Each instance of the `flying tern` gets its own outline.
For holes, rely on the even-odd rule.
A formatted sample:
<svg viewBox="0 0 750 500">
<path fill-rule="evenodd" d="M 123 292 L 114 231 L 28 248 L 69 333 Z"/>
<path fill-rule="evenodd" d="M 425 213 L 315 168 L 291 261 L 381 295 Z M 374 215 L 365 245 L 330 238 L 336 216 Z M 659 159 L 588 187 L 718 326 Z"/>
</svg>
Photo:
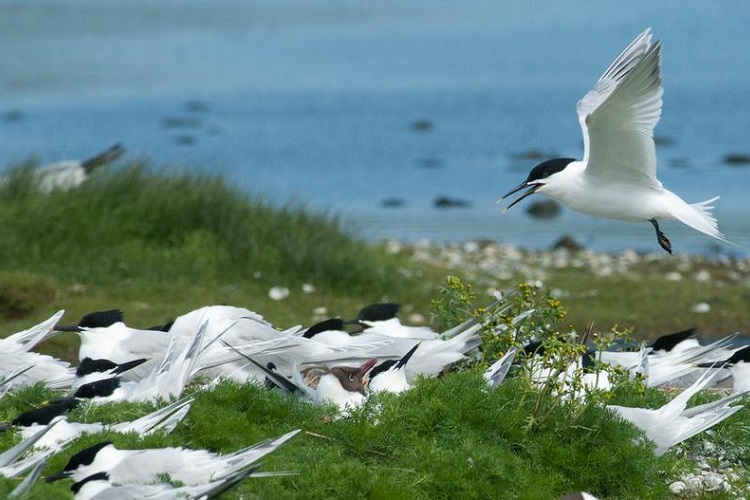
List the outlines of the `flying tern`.
<svg viewBox="0 0 750 500">
<path fill-rule="evenodd" d="M 722 241 L 726 241 L 718 228 L 716 219 L 711 214 L 712 204 L 718 197 L 690 205 L 677 195 L 666 189 L 656 177 L 656 155 L 653 131 L 661 116 L 663 91 L 660 71 L 661 41 L 653 43 L 650 29 L 646 29 L 632 41 L 603 74 L 596 84 L 577 104 L 577 113 L 583 133 L 584 149 L 583 159 L 557 158 L 545 161 L 535 166 L 523 182 L 503 196 L 500 201 L 517 192 L 528 189 L 504 210 L 506 210 L 532 194 L 540 192 L 574 210 L 585 214 L 630 222 L 649 221 L 654 227 L 659 245 L 668 253 L 672 254 L 672 245 L 659 226 L 658 220 L 677 220 L 692 228 Z"/>
</svg>

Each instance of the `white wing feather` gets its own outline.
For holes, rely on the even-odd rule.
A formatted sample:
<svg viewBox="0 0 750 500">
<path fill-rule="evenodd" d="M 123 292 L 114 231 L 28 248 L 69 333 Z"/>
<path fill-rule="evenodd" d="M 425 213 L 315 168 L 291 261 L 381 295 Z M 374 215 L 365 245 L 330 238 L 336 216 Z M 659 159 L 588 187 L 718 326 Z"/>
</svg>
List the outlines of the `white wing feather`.
<svg viewBox="0 0 750 500">
<path fill-rule="evenodd" d="M 617 58 L 605 72 L 593 88 L 578 102 L 577 111 L 584 138 L 584 160 L 587 164 L 586 175 L 592 180 L 601 178 L 602 182 L 630 182 L 661 187 L 661 183 L 656 178 L 656 158 L 653 131 L 660 118 L 663 92 L 660 73 L 661 42 L 651 43 L 652 36 L 648 28 L 638 36 Z"/>
</svg>

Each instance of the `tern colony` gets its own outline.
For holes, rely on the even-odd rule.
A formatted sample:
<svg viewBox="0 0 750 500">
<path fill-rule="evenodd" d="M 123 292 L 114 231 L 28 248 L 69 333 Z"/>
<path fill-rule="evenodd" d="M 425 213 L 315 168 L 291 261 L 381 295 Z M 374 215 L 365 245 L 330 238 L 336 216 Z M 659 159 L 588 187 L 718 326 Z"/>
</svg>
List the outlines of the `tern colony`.
<svg viewBox="0 0 750 500">
<path fill-rule="evenodd" d="M 173 431 L 189 411 L 193 398 L 181 396 L 187 384 L 196 383 L 205 391 L 226 378 L 244 383 L 259 383 L 318 404 L 333 405 L 343 417 L 375 391 L 409 391 L 417 378 L 437 376 L 456 362 L 472 356 L 481 349 L 480 331 L 490 324 L 474 318 L 440 334 L 428 328 L 403 326 L 397 318 L 397 304 L 376 304 L 365 308 L 351 321 L 334 318 L 307 328 L 277 329 L 257 313 L 240 307 L 209 306 L 190 312 L 166 324 L 146 330 L 128 327 L 120 310 L 92 312 L 73 325 L 61 325 L 62 311 L 36 326 L 0 340 L 0 395 L 40 382 L 66 394 L 44 406 L 21 413 L 4 427 L 21 433 L 21 442 L 0 454 L 0 474 L 11 478 L 26 475 L 13 494 L 24 494 L 40 476 L 48 458 L 85 433 L 108 431 L 148 433 Z M 648 29 L 631 43 L 577 106 L 585 143 L 584 160 L 554 159 L 536 166 L 524 182 L 505 196 L 529 188 L 516 202 L 539 191 L 580 212 L 627 221 L 650 220 L 662 248 L 671 254 L 671 244 L 659 227 L 657 219 L 676 219 L 715 238 L 723 239 L 709 211 L 712 200 L 690 205 L 663 187 L 655 176 L 656 166 L 653 131 L 661 112 L 660 43 L 652 44 Z M 609 410 L 640 428 L 655 445 L 657 454 L 727 418 L 742 407 L 732 404 L 749 391 L 750 351 L 731 347 L 732 336 L 703 346 L 688 332 L 678 332 L 632 352 L 589 351 L 560 372 L 544 366 L 544 342 L 520 345 L 529 357 L 520 361 L 533 383 L 541 384 L 558 377 L 563 395 L 584 400 L 588 392 L 609 387 L 606 366 L 615 365 L 643 377 L 649 386 L 660 386 L 678 379 L 691 385 L 660 409 L 609 406 Z M 106 440 L 73 455 L 63 470 L 46 477 L 51 481 L 66 478 L 76 481 L 71 488 L 77 498 L 212 498 L 246 478 L 288 473 L 259 471 L 257 461 L 295 436 L 298 429 L 225 455 L 181 448 L 122 451 Z M 93 405 L 116 401 L 169 402 L 165 406 L 135 421 L 108 424 L 68 422 L 66 413 L 78 404 Z M 37 344 L 61 332 L 70 332 L 80 338 L 78 367 L 32 350 Z M 688 408 L 689 397 L 728 376 L 733 378 L 733 392 L 711 403 Z M 512 368 L 519 349 L 513 346 L 484 373 L 489 388 L 501 384 Z M 510 303 L 502 297 L 486 309 L 493 314 L 508 311 Z M 583 372 L 583 388 L 564 389 L 575 372 Z M 166 474 L 184 484 L 179 487 L 157 481 Z M 75 165 L 76 179 L 88 173 L 84 165 Z M 511 321 L 511 326 L 523 321 L 523 313 Z"/>
<path fill-rule="evenodd" d="M 383 391 L 398 393 L 411 389 L 419 377 L 436 377 L 456 362 L 472 357 L 482 349 L 481 330 L 504 334 L 523 322 L 531 311 L 525 311 L 499 326 L 489 322 L 492 315 L 509 312 L 512 301 L 498 294 L 484 319 L 474 318 L 440 334 L 427 327 L 410 327 L 399 322 L 397 303 L 375 304 L 364 308 L 351 320 L 332 318 L 306 328 L 277 329 L 256 312 L 234 306 L 208 306 L 184 314 L 166 324 L 147 329 L 128 327 L 120 310 L 91 312 L 74 324 L 61 324 L 63 310 L 37 325 L 0 340 L 0 389 L 3 394 L 40 382 L 65 392 L 58 399 L 20 414 L 4 426 L 6 432 L 17 430 L 22 442 L 0 454 L 0 473 L 7 477 L 28 476 L 17 488 L 27 491 L 41 473 L 49 457 L 65 448 L 83 433 L 118 432 L 171 432 L 189 412 L 193 397 L 182 394 L 189 383 L 198 391 L 209 390 L 223 380 L 258 384 L 329 407 L 344 417 L 373 393 Z M 609 405 L 608 409 L 642 429 L 655 444 L 657 454 L 727 418 L 742 407 L 733 403 L 749 391 L 747 362 L 750 350 L 730 346 L 736 334 L 702 346 L 690 330 L 668 335 L 633 351 L 587 351 L 562 373 L 544 373 L 544 341 L 512 347 L 483 373 L 489 389 L 500 385 L 508 374 L 530 373 L 531 383 L 542 384 L 562 375 L 562 385 L 571 382 L 570 371 L 584 372 L 584 389 L 567 390 L 567 394 L 584 401 L 590 391 L 607 390 L 609 365 L 640 375 L 652 387 L 679 381 L 690 386 L 660 410 Z M 183 448 L 123 450 L 104 440 L 72 456 L 63 470 L 46 476 L 48 481 L 71 478 L 77 499 L 158 496 L 162 498 L 199 498 L 220 493 L 244 479 L 290 473 L 259 471 L 257 461 L 295 436 L 298 429 L 225 455 Z M 111 401 L 166 402 L 164 406 L 136 420 L 111 424 L 71 422 L 66 414 L 77 405 L 95 405 Z M 61 333 L 80 337 L 78 366 L 32 351 L 37 344 Z M 731 376 L 735 390 L 713 403 L 687 407 L 688 398 L 702 389 Z M 183 484 L 178 488 L 157 481 L 166 474 Z"/>
</svg>

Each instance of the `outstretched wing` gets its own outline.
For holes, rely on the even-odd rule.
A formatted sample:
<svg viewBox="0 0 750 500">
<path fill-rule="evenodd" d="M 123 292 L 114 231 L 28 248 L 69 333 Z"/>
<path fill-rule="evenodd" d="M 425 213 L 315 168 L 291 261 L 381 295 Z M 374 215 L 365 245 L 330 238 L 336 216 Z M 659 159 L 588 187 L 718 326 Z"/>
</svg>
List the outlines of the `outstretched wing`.
<svg viewBox="0 0 750 500">
<path fill-rule="evenodd" d="M 632 41 L 604 73 L 593 88 L 577 103 L 577 112 L 584 137 L 584 160 L 587 164 L 586 175 L 609 183 L 619 181 L 661 186 L 656 177 L 656 158 L 653 131 L 660 118 L 663 92 L 660 71 L 661 42 L 651 43 L 652 36 L 648 28 Z"/>
</svg>

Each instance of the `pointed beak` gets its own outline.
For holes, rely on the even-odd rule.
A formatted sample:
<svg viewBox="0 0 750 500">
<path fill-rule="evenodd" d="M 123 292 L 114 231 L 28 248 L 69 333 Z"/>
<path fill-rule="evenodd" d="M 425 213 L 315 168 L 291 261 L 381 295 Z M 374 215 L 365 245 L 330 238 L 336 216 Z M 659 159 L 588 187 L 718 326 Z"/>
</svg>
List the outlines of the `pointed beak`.
<svg viewBox="0 0 750 500">
<path fill-rule="evenodd" d="M 79 333 L 81 332 L 81 328 L 77 325 L 62 325 L 59 324 L 55 325 L 54 330 L 58 332 L 74 332 Z"/>
<path fill-rule="evenodd" d="M 361 365 L 359 369 L 359 373 L 360 377 L 364 377 L 366 373 L 370 371 L 375 365 L 377 363 L 377 359 L 369 359 L 362 365 Z"/>
<path fill-rule="evenodd" d="M 498 203 L 502 201 L 506 198 L 526 188 L 530 188 L 528 190 L 515 200 L 502 211 L 505 212 L 525 198 L 533 194 L 545 184 L 539 183 L 532 183 L 524 181 L 513 189 L 501 197 L 498 201 Z"/>
<path fill-rule="evenodd" d="M 72 475 L 70 472 L 66 471 L 62 471 L 57 473 L 49 475 L 45 477 L 45 481 L 48 483 L 67 478 L 71 476 Z"/>
</svg>

